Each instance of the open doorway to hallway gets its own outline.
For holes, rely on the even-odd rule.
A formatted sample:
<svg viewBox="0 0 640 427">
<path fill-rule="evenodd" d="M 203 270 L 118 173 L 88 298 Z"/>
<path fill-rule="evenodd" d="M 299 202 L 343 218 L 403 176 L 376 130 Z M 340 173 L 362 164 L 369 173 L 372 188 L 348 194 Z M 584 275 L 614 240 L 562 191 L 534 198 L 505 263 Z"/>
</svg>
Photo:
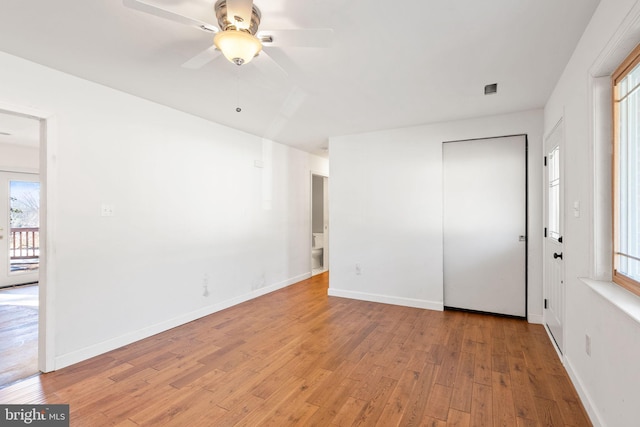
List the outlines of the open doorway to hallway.
<svg viewBox="0 0 640 427">
<path fill-rule="evenodd" d="M 38 373 L 39 290 L 40 270 L 40 181 L 39 175 L 40 139 L 40 120 L 6 112 L 0 112 L 0 388 L 19 380 Z"/>
<path fill-rule="evenodd" d="M 312 275 L 323 273 L 329 269 L 328 245 L 329 239 L 328 189 L 328 177 L 322 175 L 312 174 L 312 189 L 311 193 L 312 204 L 311 208 L 312 214 L 312 230 L 311 243 L 312 241 L 311 253 Z"/>
</svg>

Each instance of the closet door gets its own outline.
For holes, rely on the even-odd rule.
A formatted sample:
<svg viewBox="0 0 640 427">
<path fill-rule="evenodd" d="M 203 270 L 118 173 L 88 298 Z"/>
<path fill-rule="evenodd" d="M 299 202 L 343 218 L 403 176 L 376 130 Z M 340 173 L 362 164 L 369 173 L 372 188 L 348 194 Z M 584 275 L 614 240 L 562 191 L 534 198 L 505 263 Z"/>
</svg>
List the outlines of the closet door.
<svg viewBox="0 0 640 427">
<path fill-rule="evenodd" d="M 520 136 L 449 142 L 443 144 L 443 168 L 444 282 L 444 303 L 446 307 L 526 317 L 526 136 Z"/>
</svg>

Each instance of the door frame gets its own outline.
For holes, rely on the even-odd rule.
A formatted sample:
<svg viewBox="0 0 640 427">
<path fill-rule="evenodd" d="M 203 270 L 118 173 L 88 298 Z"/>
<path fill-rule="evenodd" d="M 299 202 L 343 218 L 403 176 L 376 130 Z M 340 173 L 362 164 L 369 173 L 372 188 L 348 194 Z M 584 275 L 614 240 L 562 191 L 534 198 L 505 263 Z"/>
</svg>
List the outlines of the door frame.
<svg viewBox="0 0 640 427">
<path fill-rule="evenodd" d="M 543 158 L 548 157 L 547 141 L 561 125 L 562 126 L 559 144 L 560 150 L 560 160 L 559 165 L 560 187 L 559 225 L 563 238 L 565 233 L 566 215 L 565 202 L 565 190 L 566 186 L 563 180 L 565 176 L 565 165 L 566 151 L 564 145 L 565 140 L 564 133 L 564 114 L 555 123 L 549 132 L 543 137 L 542 146 Z M 547 316 L 547 310 L 545 307 L 545 301 L 549 296 L 547 291 L 549 284 L 547 278 L 547 272 L 550 267 L 549 262 L 550 254 L 547 247 L 547 236 L 543 230 L 543 243 L 542 247 L 543 255 L 542 259 L 543 273 L 542 277 L 543 283 L 542 289 L 543 305 L 543 325 L 560 359 L 564 361 L 563 356 L 564 348 L 561 348 L 548 325 Z M 544 209 L 543 220 L 544 231 L 548 232 L 549 211 L 548 200 L 548 165 L 543 161 L 543 205 Z M 561 329 L 561 340 L 563 347 L 566 342 L 565 314 L 566 310 L 566 286 L 563 285 L 560 290 L 562 297 L 562 307 L 560 315 Z M 566 280 L 565 269 L 563 260 L 560 276 L 562 283 L 566 285 Z M 561 245 L 564 253 L 564 241 Z"/>
<path fill-rule="evenodd" d="M 452 140 L 442 141 L 441 148 L 447 143 L 474 141 L 479 141 L 491 139 L 518 137 L 524 137 L 524 173 L 525 177 L 524 188 L 525 195 L 524 218 L 525 235 L 524 268 L 524 295 L 525 299 L 524 304 L 525 312 L 524 316 L 514 316 L 505 314 L 489 313 L 473 310 L 455 308 L 444 306 L 445 309 L 486 314 L 496 315 L 504 317 L 510 317 L 528 320 L 529 316 L 529 240 L 530 236 L 529 229 L 529 141 L 527 133 L 518 133 L 514 134 Z M 444 301 L 444 279 L 443 281 L 443 303 Z M 443 260 L 443 272 L 444 270 L 444 258 Z M 442 154 L 444 157 L 444 148 Z M 444 198 L 444 191 L 442 196 Z"/>
<path fill-rule="evenodd" d="M 310 195 L 309 204 L 310 208 L 309 237 L 309 251 L 310 273 L 313 277 L 312 251 L 313 227 L 313 176 L 319 176 L 326 180 L 326 186 L 323 185 L 323 208 L 325 216 L 324 219 L 324 225 L 326 228 L 326 232 L 324 237 L 323 260 L 326 264 L 325 272 L 329 270 L 329 228 L 330 230 L 328 213 L 329 209 L 329 201 L 328 192 L 329 178 L 328 174 L 311 170 L 310 173 Z"/>
<path fill-rule="evenodd" d="M 55 370 L 55 311 L 56 263 L 54 247 L 55 201 L 54 195 L 57 190 L 57 162 L 55 161 L 57 153 L 57 117 L 53 114 L 29 107 L 15 105 L 0 101 L 0 113 L 20 116 L 37 120 L 40 125 L 39 160 L 40 192 L 40 247 L 39 288 L 38 351 L 38 369 L 43 372 L 49 372 Z M 35 172 L 24 168 L 15 168 L 17 172 Z"/>
</svg>

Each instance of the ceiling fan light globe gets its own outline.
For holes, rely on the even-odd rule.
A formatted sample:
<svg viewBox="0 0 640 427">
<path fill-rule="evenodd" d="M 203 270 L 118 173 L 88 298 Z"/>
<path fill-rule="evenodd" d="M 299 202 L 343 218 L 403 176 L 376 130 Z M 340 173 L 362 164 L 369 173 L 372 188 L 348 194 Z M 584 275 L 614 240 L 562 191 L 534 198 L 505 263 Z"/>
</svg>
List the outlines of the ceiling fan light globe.
<svg viewBox="0 0 640 427">
<path fill-rule="evenodd" d="M 262 49 L 262 45 L 259 39 L 247 32 L 234 30 L 225 30 L 217 33 L 214 37 L 214 44 L 223 54 L 229 61 L 237 65 L 245 64 L 251 61 Z"/>
</svg>

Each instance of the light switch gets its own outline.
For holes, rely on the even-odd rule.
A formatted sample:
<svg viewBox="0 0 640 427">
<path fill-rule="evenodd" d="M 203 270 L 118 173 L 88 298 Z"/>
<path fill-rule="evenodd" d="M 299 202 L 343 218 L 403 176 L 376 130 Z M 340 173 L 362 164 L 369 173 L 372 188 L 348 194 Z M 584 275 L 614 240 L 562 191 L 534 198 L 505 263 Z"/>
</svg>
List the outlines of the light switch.
<svg viewBox="0 0 640 427">
<path fill-rule="evenodd" d="M 102 204 L 101 211 L 101 216 L 106 217 L 110 217 L 114 216 L 114 205 L 108 204 Z"/>
<path fill-rule="evenodd" d="M 580 218 L 580 201 L 574 201 L 573 205 L 573 209 L 574 217 L 578 218 L 579 216 Z"/>
</svg>

